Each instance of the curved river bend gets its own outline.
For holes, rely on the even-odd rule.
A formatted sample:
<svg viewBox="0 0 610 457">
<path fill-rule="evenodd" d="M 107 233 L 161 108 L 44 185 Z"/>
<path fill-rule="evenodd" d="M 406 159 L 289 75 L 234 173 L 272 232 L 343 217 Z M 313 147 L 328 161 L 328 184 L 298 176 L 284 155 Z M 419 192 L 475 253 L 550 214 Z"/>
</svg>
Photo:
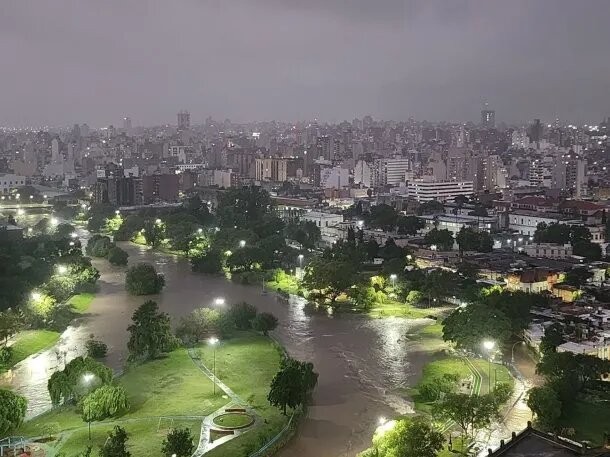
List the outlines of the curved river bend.
<svg viewBox="0 0 610 457">
<path fill-rule="evenodd" d="M 187 260 L 127 243 L 121 243 L 121 247 L 128 251 L 130 264 L 137 262 L 150 262 L 166 277 L 166 287 L 160 296 L 150 297 L 175 320 L 202 306 L 214 306 L 214 297 L 224 297 L 227 303 L 246 301 L 278 317 L 280 324 L 274 335 L 292 356 L 313 362 L 320 379 L 307 417 L 302 421 L 297 436 L 278 454 L 284 457 L 334 457 L 353 456 L 368 446 L 379 417 L 410 412 L 409 404 L 391 393 L 394 389 L 413 385 L 429 357 L 407 337 L 427 322 L 393 318 L 373 320 L 351 315 L 335 317 L 318 314 L 305 314 L 303 301 L 297 298 L 287 301 L 271 293 L 263 294 L 260 288 L 231 283 L 223 278 L 192 273 Z M 5 381 L 29 399 L 29 417 L 38 414 L 51 407 L 45 384 L 53 370 L 62 368 L 64 361 L 79 356 L 90 333 L 109 345 L 107 363 L 119 372 L 126 358 L 127 327 L 133 312 L 146 298 L 129 296 L 124 290 L 124 269 L 111 267 L 106 261 L 94 261 L 101 273 L 100 289 L 87 315 L 74 322 L 64 333 L 57 347 L 24 361 L 15 368 Z M 80 234 L 84 239 L 88 234 L 82 230 Z"/>
</svg>

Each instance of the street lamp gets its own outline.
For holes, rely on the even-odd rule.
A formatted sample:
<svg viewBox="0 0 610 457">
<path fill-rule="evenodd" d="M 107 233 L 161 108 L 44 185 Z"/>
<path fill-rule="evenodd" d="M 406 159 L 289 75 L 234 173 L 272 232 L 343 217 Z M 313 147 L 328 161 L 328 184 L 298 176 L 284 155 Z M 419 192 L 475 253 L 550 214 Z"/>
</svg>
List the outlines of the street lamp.
<svg viewBox="0 0 610 457">
<path fill-rule="evenodd" d="M 246 243 L 246 241 L 245 240 L 241 240 L 239 241 L 239 245 L 241 248 L 245 247 Z"/>
<path fill-rule="evenodd" d="M 54 217 L 53 216 L 50 220 L 51 225 L 55 226 L 56 225 L 58 224 L 58 219 Z"/>
<path fill-rule="evenodd" d="M 66 274 L 68 270 L 66 266 L 64 265 L 58 265 L 57 268 L 58 273 L 61 275 Z"/>
<path fill-rule="evenodd" d="M 70 235 L 73 239 L 78 237 L 78 234 L 76 232 L 72 232 Z"/>
<path fill-rule="evenodd" d="M 115 210 L 115 215 L 119 216 L 120 215 L 120 211 L 119 210 Z"/>
<path fill-rule="evenodd" d="M 298 255 L 299 264 L 300 268 L 302 268 L 302 264 L 304 257 L 303 253 Z"/>
<path fill-rule="evenodd" d="M 160 225 L 162 222 L 162 220 L 158 218 L 155 220 L 155 224 Z"/>
<path fill-rule="evenodd" d="M 32 300 L 37 301 L 41 299 L 42 297 L 41 293 L 37 292 L 32 292 L 31 296 Z"/>
<path fill-rule="evenodd" d="M 491 364 L 492 352 L 495 346 L 495 342 L 490 340 L 487 340 L 483 342 L 483 344 L 484 349 L 488 352 L 489 356 L 488 361 L 488 393 L 492 392 L 491 391 Z"/>
<path fill-rule="evenodd" d="M 202 234 L 203 233 L 203 229 L 201 228 L 200 228 L 197 230 L 198 234 Z"/>
<path fill-rule="evenodd" d="M 214 299 L 214 304 L 218 306 L 221 306 L 225 304 L 225 299 L 222 297 L 218 297 Z"/>
<path fill-rule="evenodd" d="M 216 346 L 219 342 L 219 339 L 215 337 L 211 337 L 208 340 L 208 342 L 213 348 L 213 393 L 215 396 L 216 384 L 216 376 L 215 372 L 216 360 Z"/>
<path fill-rule="evenodd" d="M 390 275 L 390 279 L 392 282 L 392 287 L 394 288 L 395 286 L 395 282 L 397 278 L 397 275 L 396 274 L 392 274 Z"/>
<path fill-rule="evenodd" d="M 513 365 L 515 361 L 514 356 L 514 350 L 516 345 L 522 343 L 522 341 L 517 341 L 512 345 L 511 352 L 511 362 Z"/>
<path fill-rule="evenodd" d="M 85 373 L 82 378 L 84 386 L 87 387 L 94 381 L 95 377 L 96 376 L 92 373 Z M 88 429 L 89 441 L 91 441 L 91 404 L 92 403 L 88 402 L 87 414 L 88 424 Z"/>
<path fill-rule="evenodd" d="M 21 216 L 25 214 L 25 211 L 22 209 L 18 209 L 17 211 L 17 215 Z"/>
</svg>

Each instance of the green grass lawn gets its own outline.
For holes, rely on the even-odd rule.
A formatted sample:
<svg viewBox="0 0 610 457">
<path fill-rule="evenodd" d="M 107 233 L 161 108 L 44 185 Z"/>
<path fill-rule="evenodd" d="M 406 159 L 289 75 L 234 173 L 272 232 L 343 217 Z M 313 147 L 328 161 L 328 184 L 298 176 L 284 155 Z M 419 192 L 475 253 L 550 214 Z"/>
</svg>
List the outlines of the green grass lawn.
<svg viewBox="0 0 610 457">
<path fill-rule="evenodd" d="M 431 381 L 432 379 L 441 377 L 445 374 L 457 374 L 461 380 L 474 380 L 466 362 L 462 358 L 454 357 L 444 357 L 440 359 L 429 363 L 424 367 L 420 381 L 416 387 L 408 391 L 412 398 L 415 404 L 415 409 L 419 412 L 430 413 L 434 404 L 427 401 L 419 396 L 418 386 Z M 496 373 L 497 375 L 497 383 L 506 383 L 513 384 L 513 380 L 507 368 L 499 364 L 491 364 L 491 385 L 493 389 Z M 488 362 L 481 359 L 470 359 L 473 364 L 482 376 L 481 389 L 481 394 L 487 394 Z"/>
<path fill-rule="evenodd" d="M 88 309 L 96 295 L 92 293 L 80 293 L 82 294 L 74 295 L 67 303 L 70 304 L 74 312 L 79 313 L 85 313 Z"/>
<path fill-rule="evenodd" d="M 610 430 L 610 405 L 606 402 L 592 402 L 579 399 L 569 406 L 567 410 L 563 413 L 564 418 L 561 422 L 560 427 L 573 428 L 576 434 L 572 439 L 590 441 L 594 447 L 602 444 L 604 435 Z"/>
<path fill-rule="evenodd" d="M 241 337 L 221 342 L 216 351 L 216 373 L 220 380 L 229 386 L 243 399 L 254 407 L 263 420 L 261 424 L 254 429 L 209 452 L 206 456 L 211 457 L 228 457 L 245 455 L 247 451 L 253 451 L 282 429 L 288 419 L 278 409 L 269 405 L 267 398 L 270 383 L 278 368 L 281 356 L 277 348 L 270 339 L 257 335 L 247 334 Z M 207 366 L 212 367 L 213 358 L 212 347 L 201 347 L 202 360 Z"/>
<path fill-rule="evenodd" d="M 413 319 L 424 318 L 430 316 L 436 316 L 441 310 L 437 308 L 420 308 L 393 300 L 386 300 L 381 304 L 377 305 L 367 312 L 368 316 L 373 318 L 390 317 L 404 317 Z"/>
<path fill-rule="evenodd" d="M 93 445 L 95 449 L 105 441 L 107 433 L 117 423 L 125 428 L 130 435 L 129 446 L 133 456 L 161 457 L 160 448 L 164 435 L 171 426 L 169 419 L 163 421 L 162 430 L 157 431 L 159 416 L 206 416 L 229 402 L 217 388 L 214 396 L 212 382 L 197 368 L 188 355 L 186 349 L 180 348 L 162 358 L 132 367 L 114 381 L 125 388 L 130 405 L 129 411 L 121 417 L 92 424 Z M 267 338 L 245 332 L 217 346 L 216 374 L 268 421 L 257 428 L 213 450 L 212 455 L 218 457 L 239 455 L 245 449 L 258 445 L 265 436 L 270 436 L 282 428 L 286 420 L 276 408 L 269 406 L 266 399 L 270 382 L 279 367 L 280 354 L 272 342 Z M 65 432 L 62 439 L 54 444 L 56 452 L 63 452 L 69 456 L 83 450 L 88 442 L 86 425 L 74 406 L 57 408 L 27 422 L 10 434 L 28 436 L 43 436 Z M 185 420 L 198 442 L 201 420 L 175 418 L 173 426 L 184 426 L 180 423 Z M 210 347 L 201 347 L 202 361 L 212 367 L 212 353 Z"/>
<path fill-rule="evenodd" d="M 16 337 L 14 342 L 11 346 L 13 350 L 10 361 L 2 368 L 5 370 L 13 366 L 31 355 L 49 348 L 53 346 L 59 339 L 60 335 L 58 332 L 46 330 L 27 330 L 19 333 Z"/>
<path fill-rule="evenodd" d="M 217 417 L 213 419 L 214 424 L 224 427 L 230 428 L 243 427 L 250 424 L 253 420 L 252 417 L 246 414 L 228 413 Z"/>
</svg>

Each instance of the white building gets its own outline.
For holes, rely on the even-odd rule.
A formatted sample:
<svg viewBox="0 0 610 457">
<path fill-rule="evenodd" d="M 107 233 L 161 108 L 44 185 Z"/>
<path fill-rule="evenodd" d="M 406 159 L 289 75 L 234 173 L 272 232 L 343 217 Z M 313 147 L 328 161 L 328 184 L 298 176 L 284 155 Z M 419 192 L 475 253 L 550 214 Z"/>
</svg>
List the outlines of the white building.
<svg viewBox="0 0 610 457">
<path fill-rule="evenodd" d="M 232 170 L 207 169 L 202 171 L 198 176 L 198 184 L 204 187 L 216 186 L 220 188 L 230 188 L 232 183 Z"/>
<path fill-rule="evenodd" d="M 542 213 L 534 211 L 522 210 L 514 210 L 509 217 L 509 229 L 527 236 L 533 236 L 537 228 L 538 224 L 543 223 L 550 224 L 555 223 L 571 225 L 583 225 L 582 221 L 578 219 L 573 219 L 560 214 L 546 213 Z"/>
<path fill-rule="evenodd" d="M 367 162 L 362 160 L 358 160 L 354 168 L 354 184 L 361 184 L 365 187 L 371 187 L 371 168 Z"/>
<path fill-rule="evenodd" d="M 392 158 L 388 158 L 376 159 L 373 165 L 372 172 L 372 176 L 373 186 L 398 185 L 405 182 L 406 173 L 409 168 L 409 162 L 408 158 L 400 157 L 396 157 Z"/>
<path fill-rule="evenodd" d="M 339 214 L 327 213 L 316 211 L 311 211 L 306 213 L 301 216 L 301 220 L 305 221 L 309 221 L 315 223 L 320 229 L 333 226 L 339 224 L 343 221 L 343 215 Z"/>
<path fill-rule="evenodd" d="M 179 162 L 184 163 L 186 162 L 186 146 L 179 145 L 177 146 L 169 146 L 168 151 L 169 158 L 170 157 L 175 157 L 177 158 Z"/>
<path fill-rule="evenodd" d="M 349 186 L 349 170 L 344 168 L 338 167 L 334 167 L 330 168 L 322 168 L 320 171 L 320 187 L 327 189 L 338 189 Z"/>
<path fill-rule="evenodd" d="M 583 354 L 593 356 L 606 360 L 610 360 L 610 346 L 609 342 L 600 341 L 598 342 L 591 341 L 575 342 L 569 341 L 562 344 L 557 347 L 557 352 L 569 352 L 575 354 Z"/>
<path fill-rule="evenodd" d="M 564 244 L 564 245 L 548 243 L 542 243 L 538 244 L 528 244 L 519 249 L 529 256 L 539 258 L 562 259 L 572 256 L 573 253 L 572 244 Z"/>
<path fill-rule="evenodd" d="M 258 181 L 264 181 L 283 182 L 287 180 L 287 162 L 285 159 L 271 158 L 257 158 L 255 161 L 255 179 Z"/>
<path fill-rule="evenodd" d="M 0 173 L 0 194 L 7 194 L 13 189 L 20 187 L 25 186 L 25 177 L 13 174 L 8 174 Z"/>
<path fill-rule="evenodd" d="M 461 181 L 457 182 L 451 181 L 439 182 L 419 179 L 407 182 L 406 189 L 406 196 L 414 199 L 420 202 L 425 202 L 434 200 L 441 201 L 454 200 L 458 195 L 471 196 L 474 191 L 474 186 L 472 181 Z"/>
</svg>

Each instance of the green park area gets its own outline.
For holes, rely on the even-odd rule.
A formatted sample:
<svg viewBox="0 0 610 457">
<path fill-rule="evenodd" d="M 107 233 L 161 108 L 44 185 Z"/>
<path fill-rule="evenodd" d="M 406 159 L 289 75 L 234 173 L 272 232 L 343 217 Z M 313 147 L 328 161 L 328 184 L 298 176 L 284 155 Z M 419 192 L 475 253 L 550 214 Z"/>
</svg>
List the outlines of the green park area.
<svg viewBox="0 0 610 457">
<path fill-rule="evenodd" d="M 79 313 L 83 313 L 87 312 L 92 302 L 95 297 L 95 293 L 81 293 L 71 297 L 68 303 L 71 307 L 74 312 Z"/>
<path fill-rule="evenodd" d="M 187 349 L 179 348 L 157 359 L 129 367 L 123 375 L 115 379 L 113 383 L 125 390 L 129 406 L 126 412 L 118 417 L 92 423 L 92 436 L 89 442 L 87 424 L 76 406 L 62 406 L 25 423 L 12 434 L 33 437 L 54 437 L 46 444 L 55 452 L 62 452 L 69 456 L 82 452 L 89 444 L 95 449 L 104 444 L 110 430 L 116 425 L 123 427 L 129 435 L 128 448 L 133 455 L 161 456 L 161 445 L 168 431 L 173 428 L 188 427 L 198 442 L 202 419 L 230 401 L 217 387 L 215 394 L 213 383 L 195 364 L 189 356 Z M 266 398 L 271 380 L 279 368 L 280 354 L 274 343 L 265 337 L 247 333 L 243 333 L 216 346 L 216 373 L 219 379 L 241 396 L 266 422 L 257 428 L 215 449 L 212 455 L 219 456 L 239 455 L 239 449 L 253 449 L 283 426 L 286 419 L 277 408 L 269 406 Z M 211 370 L 213 363 L 212 348 L 200 346 L 202 360 Z"/>
<path fill-rule="evenodd" d="M 30 356 L 53 346 L 59 339 L 60 335 L 58 332 L 49 330 L 27 330 L 19 333 L 14 337 L 14 341 L 11 347 L 12 349 L 10 358 L 0 369 L 8 369 Z"/>
</svg>

